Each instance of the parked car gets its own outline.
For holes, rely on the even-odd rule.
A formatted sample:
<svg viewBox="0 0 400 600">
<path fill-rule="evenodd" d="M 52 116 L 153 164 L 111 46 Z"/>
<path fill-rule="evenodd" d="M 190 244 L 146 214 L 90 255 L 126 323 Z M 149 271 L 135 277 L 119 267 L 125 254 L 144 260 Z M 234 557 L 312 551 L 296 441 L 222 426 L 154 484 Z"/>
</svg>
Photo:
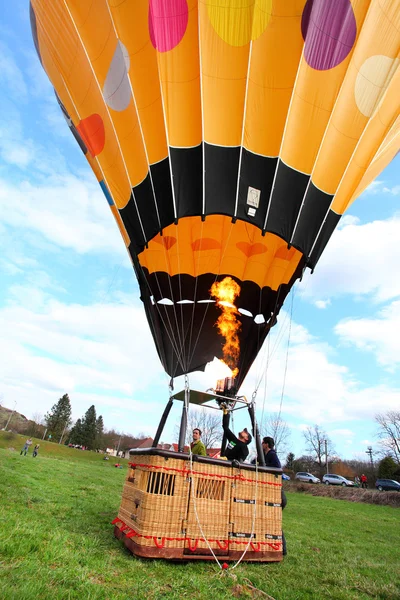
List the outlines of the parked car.
<svg viewBox="0 0 400 600">
<path fill-rule="evenodd" d="M 377 479 L 375 486 L 379 491 L 399 491 L 400 493 L 400 483 L 394 480 L 388 479 Z"/>
<path fill-rule="evenodd" d="M 289 480 L 291 479 L 290 476 L 285 473 L 282 473 L 282 479 L 285 480 Z"/>
<path fill-rule="evenodd" d="M 322 481 L 327 485 L 340 485 L 344 487 L 347 486 L 349 487 L 354 486 L 354 482 L 345 478 L 345 477 L 339 475 L 333 474 L 326 474 L 325 476 L 324 474 Z"/>
<path fill-rule="evenodd" d="M 299 472 L 295 474 L 295 479 L 299 481 L 307 482 L 312 483 L 320 483 L 320 479 L 316 477 L 310 473 L 306 472 Z"/>
</svg>

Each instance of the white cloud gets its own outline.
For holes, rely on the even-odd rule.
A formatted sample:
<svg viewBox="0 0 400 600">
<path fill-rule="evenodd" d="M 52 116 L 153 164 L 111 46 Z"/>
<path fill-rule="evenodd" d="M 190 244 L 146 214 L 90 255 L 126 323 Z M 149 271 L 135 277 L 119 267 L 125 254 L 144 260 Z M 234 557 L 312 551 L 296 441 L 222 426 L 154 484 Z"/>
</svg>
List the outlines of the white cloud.
<svg viewBox="0 0 400 600">
<path fill-rule="evenodd" d="M 334 437 L 340 436 L 347 437 L 351 437 L 355 435 L 354 431 L 344 428 L 342 429 L 334 429 L 329 431 L 330 436 L 336 436 Z"/>
<path fill-rule="evenodd" d="M 53 245 L 71 249 L 81 254 L 92 252 L 112 253 L 121 256 L 127 256 L 125 247 L 116 224 L 98 184 L 89 177 L 61 176 L 54 175 L 41 184 L 34 185 L 26 181 L 12 183 L 0 178 L 0 218 L 4 224 L 24 231 L 24 237 L 30 232 L 42 236 Z"/>
<path fill-rule="evenodd" d="M 316 307 L 320 309 L 324 309 L 328 307 L 331 303 L 331 300 L 329 299 L 325 300 L 316 300 L 314 303 Z"/>
<path fill-rule="evenodd" d="M 266 367 L 268 341 L 264 345 L 258 359 L 250 371 L 240 392 L 250 399 L 255 388 L 259 385 L 257 400 L 258 417 L 263 412 L 275 413 L 279 412 L 283 384 L 285 384 L 282 406 L 283 419 L 300 420 L 309 425 L 316 423 L 326 427 L 331 423 L 345 423 L 361 421 L 365 419 L 372 420 L 376 410 L 378 397 L 381 411 L 393 409 L 397 406 L 400 389 L 394 389 L 389 386 L 379 385 L 368 387 L 359 382 L 344 364 L 341 364 L 335 349 L 312 335 L 304 328 L 293 321 L 286 379 L 285 373 L 288 326 L 287 313 L 282 311 L 278 322 L 279 326 L 273 330 L 270 342 L 270 356 L 268 364 L 266 389 L 263 374 Z M 216 379 L 227 375 L 222 370 L 217 372 L 215 365 L 210 372 L 190 374 L 191 388 L 203 390 L 214 384 Z"/>
<path fill-rule="evenodd" d="M 314 301 L 324 297 L 331 298 L 346 295 L 359 296 L 372 295 L 375 301 L 380 302 L 394 298 L 400 294 L 400 279 L 397 275 L 399 271 L 400 257 L 400 214 L 386 220 L 378 220 L 365 224 L 349 224 L 341 229 L 335 231 L 324 252 L 313 275 L 307 275 L 299 286 L 299 291 L 303 297 Z"/>
<path fill-rule="evenodd" d="M 394 196 L 400 195 L 400 185 L 396 185 L 392 186 L 385 184 L 385 181 L 381 180 L 375 180 L 366 188 L 363 194 L 368 195 L 388 194 Z"/>
<path fill-rule="evenodd" d="M 160 386 L 166 387 L 162 369 L 154 347 L 142 307 L 119 303 L 90 305 L 66 304 L 56 301 L 40 289 L 32 299 L 33 289 L 27 289 L 24 305 L 10 304 L 0 310 L 0 352 L 2 359 L 0 366 L 1 389 L 6 406 L 17 400 L 19 412 L 30 415 L 37 411 L 46 412 L 66 390 L 71 396 L 75 418 L 82 415 L 91 404 L 95 404 L 99 412 L 106 407 L 125 409 L 125 414 L 135 412 L 135 421 L 131 423 L 131 430 L 142 429 L 146 422 L 152 422 L 151 416 L 161 412 L 163 405 L 157 406 L 158 397 L 147 403 L 141 403 L 142 396 L 151 385 L 155 391 Z M 127 426 L 124 420 L 119 423 L 120 428 Z M 118 426 L 118 422 L 107 425 Z"/>
<path fill-rule="evenodd" d="M 338 228 L 342 228 L 351 225 L 357 225 L 360 223 L 360 219 L 357 217 L 349 214 L 345 214 L 341 219 L 338 225 Z"/>
<path fill-rule="evenodd" d="M 355 346 L 363 351 L 373 353 L 378 363 L 388 369 L 392 369 L 400 365 L 400 301 L 394 301 L 383 309 L 374 317 L 353 319 L 349 318 L 341 321 L 336 325 L 335 330 L 336 334 L 340 337 L 341 341 Z"/>
<path fill-rule="evenodd" d="M 27 88 L 22 71 L 18 67 L 13 56 L 6 46 L 2 43 L 0 43 L 0 84 L 3 89 L 7 89 L 9 94 L 21 101 L 27 98 Z"/>
</svg>

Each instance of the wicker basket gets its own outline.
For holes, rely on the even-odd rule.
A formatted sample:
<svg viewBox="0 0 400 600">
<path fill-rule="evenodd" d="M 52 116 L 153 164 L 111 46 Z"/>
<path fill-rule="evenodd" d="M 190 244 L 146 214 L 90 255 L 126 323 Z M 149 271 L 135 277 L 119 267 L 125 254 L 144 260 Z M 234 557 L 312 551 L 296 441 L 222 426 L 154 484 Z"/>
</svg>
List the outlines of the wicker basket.
<svg viewBox="0 0 400 600">
<path fill-rule="evenodd" d="M 131 461 L 124 487 L 119 515 L 114 521 L 116 534 L 135 555 L 181 560 L 213 558 L 211 551 L 227 560 L 236 560 L 247 550 L 243 560 L 260 561 L 282 561 L 281 476 L 279 470 L 259 468 L 257 473 L 252 465 L 243 465 L 239 468 L 234 468 L 229 461 L 195 457 L 191 465 L 188 455 L 153 449 L 131 452 Z"/>
</svg>

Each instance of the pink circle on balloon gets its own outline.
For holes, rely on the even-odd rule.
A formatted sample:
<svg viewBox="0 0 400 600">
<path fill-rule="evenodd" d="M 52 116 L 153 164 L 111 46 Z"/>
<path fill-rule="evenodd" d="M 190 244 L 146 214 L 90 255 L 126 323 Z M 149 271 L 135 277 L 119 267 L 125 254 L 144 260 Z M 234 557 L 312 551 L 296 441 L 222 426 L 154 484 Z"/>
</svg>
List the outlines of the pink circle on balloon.
<svg viewBox="0 0 400 600">
<path fill-rule="evenodd" d="M 163 0 L 150 0 L 149 7 L 149 17 L 148 15 L 150 39 L 154 47 L 161 52 L 166 52 L 171 50 L 179 44 L 185 33 L 188 22 L 188 8 L 186 0 L 168 0 L 168 3 Z"/>
</svg>

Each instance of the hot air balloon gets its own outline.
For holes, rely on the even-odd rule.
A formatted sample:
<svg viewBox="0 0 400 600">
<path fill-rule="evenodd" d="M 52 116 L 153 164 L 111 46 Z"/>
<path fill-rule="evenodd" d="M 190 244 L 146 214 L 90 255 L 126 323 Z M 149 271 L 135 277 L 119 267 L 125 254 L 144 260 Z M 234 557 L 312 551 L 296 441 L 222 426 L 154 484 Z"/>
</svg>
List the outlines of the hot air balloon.
<svg viewBox="0 0 400 600">
<path fill-rule="evenodd" d="M 51 81 L 68 124 L 100 184 L 127 247 L 138 280 L 141 297 L 161 363 L 171 378 L 203 369 L 214 357 L 224 358 L 237 377 L 212 392 L 229 407 L 272 326 L 289 291 L 307 267 L 314 269 L 342 214 L 399 151 L 400 43 L 400 13 L 397 0 L 124 0 L 31 0 L 30 11 L 33 38 L 41 63 Z M 135 529 L 123 501 L 117 531 L 134 550 L 148 556 L 209 556 L 210 548 L 204 540 L 194 544 L 190 526 L 179 543 L 150 532 L 151 528 Z M 247 559 L 279 560 L 282 554 L 279 517 L 268 516 L 272 531 L 257 530 L 257 545 L 248 531 L 210 532 L 213 551 L 232 556 L 240 539 L 247 545 Z M 155 453 L 134 462 L 126 485 L 143 485 L 137 496 L 144 505 L 152 494 L 165 509 L 173 497 L 190 493 L 178 486 L 181 464 L 175 474 L 151 463 Z M 209 477 L 207 459 L 199 460 L 203 475 L 195 483 L 198 502 L 228 502 L 222 513 L 231 519 L 252 504 L 239 504 L 201 483 Z M 247 502 L 250 493 L 240 475 L 226 474 L 228 465 L 213 465 L 216 477 L 236 477 Z M 276 473 L 266 470 L 263 488 L 272 490 Z M 185 436 L 181 427 L 180 450 Z M 277 503 L 268 496 L 266 505 Z"/>
</svg>

